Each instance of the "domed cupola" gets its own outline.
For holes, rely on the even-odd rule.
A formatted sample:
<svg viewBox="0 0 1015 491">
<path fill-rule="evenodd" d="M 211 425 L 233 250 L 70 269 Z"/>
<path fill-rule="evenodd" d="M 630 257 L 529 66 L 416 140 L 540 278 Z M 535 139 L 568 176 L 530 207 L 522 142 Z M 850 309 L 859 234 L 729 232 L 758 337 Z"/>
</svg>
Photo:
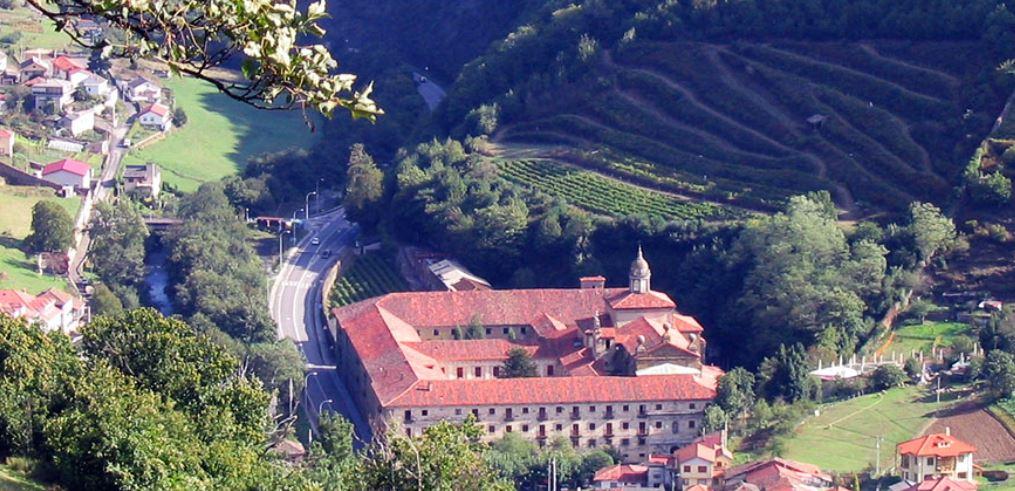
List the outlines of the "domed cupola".
<svg viewBox="0 0 1015 491">
<path fill-rule="evenodd" d="M 650 284 L 651 272 L 648 263 L 644 258 L 641 246 L 639 244 L 637 257 L 631 264 L 629 274 L 629 288 L 632 293 L 646 293 L 650 291 Z"/>
</svg>

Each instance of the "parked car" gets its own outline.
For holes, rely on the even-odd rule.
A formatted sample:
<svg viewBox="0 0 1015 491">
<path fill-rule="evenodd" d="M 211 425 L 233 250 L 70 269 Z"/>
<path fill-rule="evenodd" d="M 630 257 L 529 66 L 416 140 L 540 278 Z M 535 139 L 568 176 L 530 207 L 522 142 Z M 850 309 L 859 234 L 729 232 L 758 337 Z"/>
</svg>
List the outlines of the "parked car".
<svg viewBox="0 0 1015 491">
<path fill-rule="evenodd" d="M 128 138 L 123 138 L 125 139 L 121 140 L 120 146 L 123 148 L 130 148 L 131 146 L 131 140 Z"/>
<path fill-rule="evenodd" d="M 318 246 L 316 245 L 320 245 L 320 240 L 318 237 L 314 237 L 311 241 L 311 245 Z"/>
<path fill-rule="evenodd" d="M 325 250 L 323 251 L 322 251 L 321 255 L 323 258 L 327 258 L 330 257 L 331 253 L 331 251 L 329 250 Z"/>
</svg>

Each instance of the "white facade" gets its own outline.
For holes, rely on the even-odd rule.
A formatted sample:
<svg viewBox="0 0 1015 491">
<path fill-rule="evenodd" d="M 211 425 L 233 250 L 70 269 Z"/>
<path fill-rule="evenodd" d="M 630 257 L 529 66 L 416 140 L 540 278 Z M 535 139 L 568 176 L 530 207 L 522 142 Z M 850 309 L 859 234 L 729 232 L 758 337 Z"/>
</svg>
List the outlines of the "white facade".
<svg viewBox="0 0 1015 491">
<path fill-rule="evenodd" d="M 170 126 L 170 115 L 167 108 L 167 113 L 160 115 L 154 111 L 150 110 L 139 116 L 138 120 L 140 125 L 150 128 L 155 128 L 164 131 Z"/>
<path fill-rule="evenodd" d="M 82 176 L 65 170 L 59 170 L 42 176 L 43 179 L 49 182 L 63 186 L 87 189 L 90 185 L 91 177 L 91 170 L 87 171 L 85 175 Z"/>
<path fill-rule="evenodd" d="M 973 453 L 967 453 L 952 457 L 930 456 L 901 455 L 899 462 L 899 473 L 904 480 L 915 483 L 920 483 L 929 478 L 944 477 L 949 477 L 953 479 L 974 482 Z"/>
<path fill-rule="evenodd" d="M 95 114 L 92 110 L 88 110 L 68 115 L 61 119 L 61 126 L 69 131 L 74 136 L 78 136 L 87 131 L 94 130 Z"/>
</svg>

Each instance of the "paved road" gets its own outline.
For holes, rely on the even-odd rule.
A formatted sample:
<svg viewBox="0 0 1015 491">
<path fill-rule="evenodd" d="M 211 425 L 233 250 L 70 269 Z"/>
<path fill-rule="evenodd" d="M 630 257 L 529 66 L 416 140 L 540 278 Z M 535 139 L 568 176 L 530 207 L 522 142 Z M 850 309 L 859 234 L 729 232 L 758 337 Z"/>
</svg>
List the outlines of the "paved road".
<svg viewBox="0 0 1015 491">
<path fill-rule="evenodd" d="M 336 361 L 333 344 L 321 306 L 321 283 L 326 272 L 337 260 L 340 250 L 353 242 L 357 232 L 355 226 L 346 221 L 342 209 L 311 218 L 310 223 L 303 226 L 302 239 L 298 246 L 291 249 L 269 293 L 271 315 L 279 327 L 279 338 L 293 339 L 306 359 L 306 387 L 303 402 L 312 427 L 316 427 L 318 411 L 338 411 L 354 424 L 359 441 L 369 442 L 371 437 L 369 428 L 353 403 L 335 369 Z M 320 238 L 320 245 L 310 245 L 313 237 Z M 324 258 L 321 254 L 325 250 L 332 251 L 331 257 Z"/>
<path fill-rule="evenodd" d="M 113 129 L 109 136 L 109 152 L 103 164 L 101 173 L 97 180 L 93 196 L 93 203 L 97 204 L 109 198 L 115 186 L 116 177 L 123 158 L 127 151 L 120 146 L 128 130 L 127 126 L 122 125 Z M 68 268 L 68 276 L 71 282 L 76 285 L 80 284 L 80 279 L 81 268 L 87 255 L 87 251 L 90 244 L 90 237 L 87 231 L 81 234 L 81 238 L 75 246 L 75 251 L 85 251 L 75 255 L 75 260 Z"/>
</svg>

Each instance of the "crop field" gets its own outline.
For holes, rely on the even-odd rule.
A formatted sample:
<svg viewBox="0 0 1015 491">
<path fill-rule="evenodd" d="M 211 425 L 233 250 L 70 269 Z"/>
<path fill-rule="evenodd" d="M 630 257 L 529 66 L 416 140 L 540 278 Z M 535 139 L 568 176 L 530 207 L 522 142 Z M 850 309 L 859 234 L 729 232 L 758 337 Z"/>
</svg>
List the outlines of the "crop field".
<svg viewBox="0 0 1015 491">
<path fill-rule="evenodd" d="M 929 356 L 933 348 L 937 348 L 951 346 L 955 338 L 960 336 L 969 335 L 971 330 L 969 324 L 954 322 L 928 322 L 921 324 L 904 325 L 895 329 L 889 345 L 885 347 L 883 354 L 888 357 L 892 352 L 908 356 L 914 352 L 921 352 Z"/>
<path fill-rule="evenodd" d="M 349 268 L 342 270 L 331 291 L 330 298 L 333 306 L 339 307 L 369 298 L 391 292 L 404 291 L 408 290 L 408 285 L 400 275 L 394 263 L 393 259 L 380 253 L 375 252 L 356 257 Z"/>
<path fill-rule="evenodd" d="M 590 171 L 582 170 L 545 159 L 521 159 L 517 160 L 501 160 L 496 163 L 503 176 L 509 180 L 565 199 L 571 204 L 594 213 L 613 216 L 621 216 L 641 213 L 666 219 L 709 220 L 734 218 L 742 215 L 708 202 L 694 202 L 617 181 Z"/>
<path fill-rule="evenodd" d="M 820 415 L 810 417 L 801 424 L 785 442 L 784 457 L 817 465 L 829 471 L 842 472 L 859 471 L 874 463 L 878 455 L 877 440 L 880 436 L 880 460 L 882 469 L 890 468 L 894 459 L 894 450 L 897 444 L 919 435 L 935 416 L 937 410 L 953 403 L 944 399 L 940 404 L 918 387 L 906 387 L 858 397 L 849 400 L 820 406 Z"/>
<path fill-rule="evenodd" d="M 696 187 L 710 189 L 700 199 L 721 203 L 730 201 L 747 206 L 779 207 L 790 196 L 816 190 L 829 190 L 839 207 L 856 215 L 900 210 L 914 200 L 938 202 L 948 195 L 968 157 L 956 158 L 974 147 L 1004 104 L 1003 97 L 981 97 L 975 104 L 969 101 L 978 71 L 988 63 L 973 43 L 802 43 L 740 44 L 662 43 L 637 41 L 614 51 L 603 51 L 598 67 L 600 92 L 576 103 L 572 99 L 556 108 L 543 108 L 504 126 L 494 139 L 505 144 L 555 144 L 575 148 L 577 152 L 609 155 L 588 168 L 646 181 L 656 176 L 675 192 Z M 642 162 L 642 169 L 627 169 L 623 161 Z"/>
</svg>

